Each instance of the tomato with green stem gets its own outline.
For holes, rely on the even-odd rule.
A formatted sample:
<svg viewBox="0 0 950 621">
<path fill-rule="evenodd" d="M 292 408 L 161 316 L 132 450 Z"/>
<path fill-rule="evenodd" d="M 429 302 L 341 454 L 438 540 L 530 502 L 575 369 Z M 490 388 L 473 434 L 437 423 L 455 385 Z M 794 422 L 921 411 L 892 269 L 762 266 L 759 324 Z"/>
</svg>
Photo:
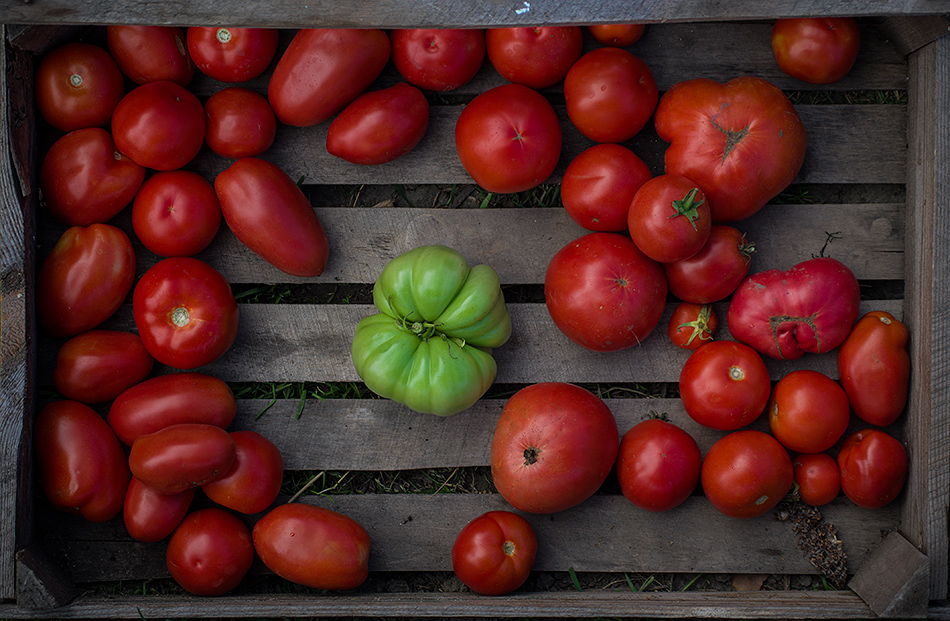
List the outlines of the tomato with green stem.
<svg viewBox="0 0 950 621">
<path fill-rule="evenodd" d="M 712 306 L 708 304 L 696 304 L 688 302 L 680 302 L 675 308 L 670 317 L 667 328 L 667 334 L 670 340 L 675 346 L 689 350 L 694 350 L 713 340 L 715 332 L 718 327 L 718 318 Z"/>
<path fill-rule="evenodd" d="M 629 207 L 627 223 L 630 235 L 637 247 L 656 262 L 667 263 L 687 259 L 700 251 L 708 240 L 712 224 L 709 205 L 702 190 L 687 178 L 677 175 L 664 174 L 646 181 L 637 191 Z"/>
</svg>

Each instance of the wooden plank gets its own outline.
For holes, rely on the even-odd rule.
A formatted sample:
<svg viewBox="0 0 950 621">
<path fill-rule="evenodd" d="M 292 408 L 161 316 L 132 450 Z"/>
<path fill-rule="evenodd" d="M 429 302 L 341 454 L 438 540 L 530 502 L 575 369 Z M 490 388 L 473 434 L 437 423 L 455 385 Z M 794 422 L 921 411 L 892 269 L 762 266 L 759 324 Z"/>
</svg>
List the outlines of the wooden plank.
<svg viewBox="0 0 950 621">
<path fill-rule="evenodd" d="M 899 533 L 893 532 L 877 545 L 865 564 L 847 586 L 864 599 L 876 615 L 887 618 L 926 618 L 929 599 L 929 560 Z"/>
</svg>

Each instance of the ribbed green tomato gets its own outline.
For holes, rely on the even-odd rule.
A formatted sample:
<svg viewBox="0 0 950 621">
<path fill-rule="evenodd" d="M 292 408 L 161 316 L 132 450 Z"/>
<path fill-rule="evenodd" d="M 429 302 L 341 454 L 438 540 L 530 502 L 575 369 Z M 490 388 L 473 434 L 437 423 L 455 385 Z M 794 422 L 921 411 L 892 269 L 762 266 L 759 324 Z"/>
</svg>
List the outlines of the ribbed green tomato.
<svg viewBox="0 0 950 621">
<path fill-rule="evenodd" d="M 469 266 L 463 256 L 454 249 L 440 245 L 429 245 L 416 248 L 396 257 L 386 265 L 374 286 L 373 297 L 378 313 L 362 319 L 357 326 L 351 350 L 352 359 L 358 374 L 373 392 L 407 406 L 418 412 L 448 416 L 469 408 L 482 396 L 495 379 L 497 367 L 490 350 L 504 344 L 511 335 L 511 323 L 497 273 L 487 265 Z"/>
</svg>

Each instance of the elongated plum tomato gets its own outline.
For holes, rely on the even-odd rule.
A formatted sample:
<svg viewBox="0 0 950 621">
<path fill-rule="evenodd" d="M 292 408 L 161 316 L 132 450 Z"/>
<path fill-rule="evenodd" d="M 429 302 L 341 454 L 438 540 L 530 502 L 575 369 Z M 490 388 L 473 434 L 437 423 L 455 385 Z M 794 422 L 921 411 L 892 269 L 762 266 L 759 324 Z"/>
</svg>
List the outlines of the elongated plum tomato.
<svg viewBox="0 0 950 621">
<path fill-rule="evenodd" d="M 785 496 L 792 486 L 794 473 L 792 462 L 785 448 L 769 434 L 756 430 L 742 430 L 727 434 L 713 444 L 707 452 L 701 470 L 701 483 L 706 496 L 717 510 L 730 517 L 746 519 L 760 516 L 775 507 Z"/>
<path fill-rule="evenodd" d="M 529 522 L 518 514 L 508 511 L 489 511 L 473 519 L 458 533 L 452 548 L 452 563 L 455 574 L 463 583 L 477 593 L 484 595 L 504 595 L 517 589 L 526 581 L 534 562 L 538 547 L 537 538 Z"/>
<path fill-rule="evenodd" d="M 162 494 L 149 487 L 134 477 L 131 477 L 125 498 L 123 509 L 123 520 L 127 531 L 132 538 L 142 542 L 156 542 L 162 540 L 174 531 L 188 512 L 196 492 L 196 488 L 189 488 L 182 492 L 174 494 Z"/>
<path fill-rule="evenodd" d="M 69 339 L 58 349 L 53 379 L 55 388 L 67 398 L 87 403 L 99 403 L 113 400 L 125 390 L 143 381 L 151 372 L 154 361 L 137 334 L 118 330 L 94 329 L 79 334 Z"/>
<path fill-rule="evenodd" d="M 182 423 L 165 427 L 153 433 L 138 437 L 131 446 L 128 462 L 132 475 L 156 491 L 167 494 L 179 493 L 215 480 L 225 475 L 235 459 L 235 444 L 228 432 L 214 425 L 194 423 Z"/>
<path fill-rule="evenodd" d="M 235 458 L 229 470 L 221 477 L 202 486 L 203 491 L 213 501 L 227 508 L 246 514 L 260 513 L 270 507 L 277 497 L 283 480 L 283 460 L 279 449 L 269 440 L 259 433 L 248 430 L 239 430 L 230 433 L 235 445 Z"/>
<path fill-rule="evenodd" d="M 675 424 L 656 418 L 651 418 L 640 422 L 625 433 L 621 441 L 616 466 L 622 493 L 631 502 L 637 506 L 650 511 L 660 512 L 669 510 L 683 503 L 692 493 L 699 481 L 702 461 L 702 454 L 696 442 L 690 434 Z"/>
<path fill-rule="evenodd" d="M 248 527 L 235 515 L 223 509 L 213 507 L 198 510 L 186 516 L 170 538 L 166 552 L 166 565 L 173 578 L 183 588 L 194 595 L 209 596 L 221 595 L 236 588 L 249 570 L 254 560 L 254 547 Z"/>
<path fill-rule="evenodd" d="M 461 29 L 433 28 L 429 29 L 396 29 L 390 31 L 392 61 L 397 70 L 409 83 L 426 90 L 442 92 L 456 89 L 471 81 L 481 68 L 486 54 L 485 34 L 483 29 Z"/>
<path fill-rule="evenodd" d="M 39 64 L 34 82 L 37 106 L 44 119 L 57 129 L 67 132 L 88 127 L 102 127 L 109 123 L 115 106 L 124 94 L 123 76 L 118 66 L 108 52 L 98 46 L 82 42 L 72 42 L 57 47 L 47 53 Z"/>
</svg>

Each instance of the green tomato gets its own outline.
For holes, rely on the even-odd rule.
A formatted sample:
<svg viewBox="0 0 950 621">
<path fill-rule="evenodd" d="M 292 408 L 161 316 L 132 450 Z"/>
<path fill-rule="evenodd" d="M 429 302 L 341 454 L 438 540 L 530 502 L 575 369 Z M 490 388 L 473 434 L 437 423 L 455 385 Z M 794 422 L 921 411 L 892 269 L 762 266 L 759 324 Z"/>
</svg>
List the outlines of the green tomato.
<svg viewBox="0 0 950 621">
<path fill-rule="evenodd" d="M 453 249 L 439 245 L 420 246 L 397 257 L 387 264 L 374 286 L 373 297 L 378 313 L 362 319 L 357 326 L 351 350 L 354 367 L 369 389 L 377 394 L 403 404 L 418 412 L 447 416 L 469 408 L 481 397 L 494 381 L 497 369 L 491 350 L 504 344 L 511 335 L 511 322 L 496 271 L 485 264 L 470 268 L 462 255 Z"/>
</svg>

